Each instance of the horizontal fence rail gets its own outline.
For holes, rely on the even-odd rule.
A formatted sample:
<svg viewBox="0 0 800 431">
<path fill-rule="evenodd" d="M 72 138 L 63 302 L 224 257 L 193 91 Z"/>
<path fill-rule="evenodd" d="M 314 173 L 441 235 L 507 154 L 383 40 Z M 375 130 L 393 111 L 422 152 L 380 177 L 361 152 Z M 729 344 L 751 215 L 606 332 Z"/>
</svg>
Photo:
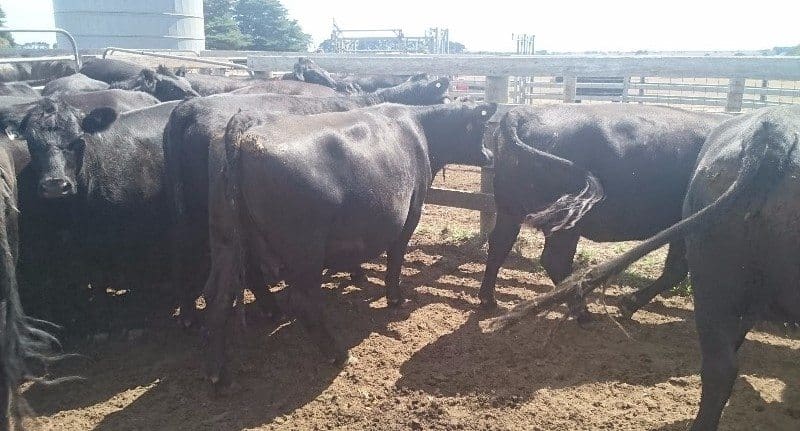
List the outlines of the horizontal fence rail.
<svg viewBox="0 0 800 431">
<path fill-rule="evenodd" d="M 110 53 L 119 52 L 130 54 L 160 58 L 186 61 L 192 63 L 205 64 L 219 66 L 226 68 L 244 70 L 249 74 L 253 76 L 253 72 L 245 65 L 236 64 L 229 61 L 212 60 L 212 59 L 197 57 L 189 57 L 182 55 L 171 54 L 154 51 L 129 49 L 114 47 L 105 48 L 101 58 L 106 58 Z M 182 51 L 185 52 L 192 53 L 196 55 L 198 54 L 193 51 Z"/>
<path fill-rule="evenodd" d="M 76 65 L 76 70 L 80 68 L 82 64 L 77 45 L 72 35 L 64 29 L 58 28 L 18 28 L 0 27 L 0 33 L 18 33 L 22 32 L 29 33 L 55 33 L 64 35 L 70 43 L 72 51 L 72 56 L 66 57 L 44 57 L 40 56 L 34 57 L 4 58 L 0 58 L 0 62 L 11 63 L 34 62 L 39 62 L 57 60 L 73 60 Z"/>
<path fill-rule="evenodd" d="M 693 56 L 563 56 L 536 55 L 532 56 L 428 55 L 381 55 L 371 56 L 310 54 L 306 55 L 328 71 L 362 74 L 411 74 L 423 71 L 433 74 L 443 75 L 520 76 L 611 76 L 684 77 L 712 76 L 722 78 L 754 78 L 792 80 L 800 80 L 800 59 L 780 56 L 747 57 L 743 56 L 719 57 Z M 298 57 L 297 53 L 277 55 L 252 55 L 248 57 L 248 66 L 257 71 L 276 71 L 291 70 Z"/>
</svg>

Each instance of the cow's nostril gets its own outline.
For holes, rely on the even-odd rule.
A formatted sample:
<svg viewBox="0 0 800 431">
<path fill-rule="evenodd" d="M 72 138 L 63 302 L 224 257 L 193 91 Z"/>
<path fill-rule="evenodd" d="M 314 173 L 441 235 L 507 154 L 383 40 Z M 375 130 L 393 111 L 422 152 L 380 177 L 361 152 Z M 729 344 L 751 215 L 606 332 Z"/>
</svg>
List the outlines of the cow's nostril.
<svg viewBox="0 0 800 431">
<path fill-rule="evenodd" d="M 73 193 L 73 184 L 69 181 L 65 179 L 51 178 L 42 182 L 40 186 L 40 190 L 43 195 L 52 197 L 59 196 L 67 195 Z"/>
</svg>

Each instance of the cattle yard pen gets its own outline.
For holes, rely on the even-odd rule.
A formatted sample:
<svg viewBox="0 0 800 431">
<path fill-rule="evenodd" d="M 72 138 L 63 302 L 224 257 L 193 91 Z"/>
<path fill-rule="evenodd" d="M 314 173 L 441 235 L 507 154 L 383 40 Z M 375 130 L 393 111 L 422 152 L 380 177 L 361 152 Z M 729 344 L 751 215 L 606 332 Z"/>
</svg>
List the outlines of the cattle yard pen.
<svg viewBox="0 0 800 431">
<path fill-rule="evenodd" d="M 403 75 L 424 72 L 434 75 L 455 76 L 453 94 L 467 94 L 502 105 L 492 121 L 499 122 L 500 115 L 515 104 L 550 102 L 576 103 L 593 102 L 643 103 L 673 105 L 692 109 L 721 110 L 731 113 L 772 105 L 800 103 L 800 57 L 693 56 L 562 56 L 540 55 L 527 56 L 507 55 L 391 55 L 379 56 L 314 54 L 308 56 L 328 71 L 338 73 Z M 482 168 L 481 173 L 481 191 L 476 193 L 438 188 L 430 190 L 427 203 L 481 211 L 481 235 L 484 239 L 494 225 L 494 210 L 491 168 Z M 269 75 L 273 72 L 290 70 L 297 59 L 297 53 L 248 55 L 247 65 L 258 74 Z M 465 81 L 457 77 L 472 77 L 473 84 L 462 85 Z"/>
<path fill-rule="evenodd" d="M 762 56 L 550 55 L 400 55 L 265 53 L 253 51 L 218 51 L 124 50 L 109 48 L 105 50 L 92 49 L 79 51 L 84 56 L 106 56 L 116 51 L 133 61 L 141 61 L 150 65 L 163 62 L 170 66 L 185 65 L 212 74 L 224 74 L 229 70 L 242 69 L 257 76 L 268 77 L 291 70 L 300 55 L 311 58 L 328 71 L 337 73 L 403 75 L 426 72 L 432 75 L 453 77 L 450 93 L 498 103 L 500 107 L 492 122 L 496 123 L 505 111 L 517 104 L 564 103 L 632 103 L 670 105 L 689 109 L 735 113 L 767 106 L 800 103 L 800 57 Z M 481 211 L 480 233 L 485 239 L 494 224 L 494 207 L 491 168 L 482 168 L 480 193 L 432 187 L 426 201 L 431 204 Z"/>
</svg>

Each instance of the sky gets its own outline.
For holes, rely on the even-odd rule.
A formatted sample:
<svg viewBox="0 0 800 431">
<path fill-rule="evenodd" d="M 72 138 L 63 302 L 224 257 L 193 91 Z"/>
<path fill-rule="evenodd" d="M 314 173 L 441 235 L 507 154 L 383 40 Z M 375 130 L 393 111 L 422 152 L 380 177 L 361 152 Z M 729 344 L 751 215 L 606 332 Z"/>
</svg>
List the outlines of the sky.
<svg viewBox="0 0 800 431">
<path fill-rule="evenodd" d="M 673 51 L 754 50 L 800 44 L 800 0 L 761 0 L 744 7 L 733 1 L 675 0 L 652 2 L 636 0 L 579 1 L 575 0 L 547 1 L 493 0 L 489 2 L 438 0 L 404 0 L 391 2 L 348 0 L 322 1 L 296 0 L 282 0 L 292 18 L 297 20 L 305 32 L 310 33 L 316 45 L 330 36 L 333 19 L 343 29 L 402 28 L 407 36 L 422 35 L 427 27 L 449 28 L 451 40 L 464 43 L 470 51 L 512 51 L 515 47 L 511 33 L 536 34 L 536 49 L 554 52 L 610 51 Z M 0 4 L 6 12 L 8 26 L 49 27 L 53 25 L 52 0 L 0 0 Z M 16 38 L 23 42 L 31 39 L 20 34 Z M 32 36 L 37 41 L 43 37 Z"/>
</svg>

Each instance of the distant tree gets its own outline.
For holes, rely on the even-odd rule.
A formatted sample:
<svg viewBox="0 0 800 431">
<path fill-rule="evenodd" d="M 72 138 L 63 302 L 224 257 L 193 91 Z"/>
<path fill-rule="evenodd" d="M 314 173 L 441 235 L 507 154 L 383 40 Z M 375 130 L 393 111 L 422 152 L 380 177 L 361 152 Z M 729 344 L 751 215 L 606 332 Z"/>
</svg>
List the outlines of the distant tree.
<svg viewBox="0 0 800 431">
<path fill-rule="evenodd" d="M 5 32 L 0 34 L 0 48 L 6 48 L 14 46 L 14 41 L 12 35 L 9 33 Z M 5 13 L 0 5 L 0 27 L 5 26 L 5 21 L 6 17 Z"/>
<path fill-rule="evenodd" d="M 773 55 L 796 56 L 800 56 L 800 44 L 795 46 L 781 47 L 773 47 L 772 49 L 759 51 L 763 55 Z"/>
<path fill-rule="evenodd" d="M 335 52 L 335 47 L 333 41 L 333 39 L 329 38 L 324 41 L 320 44 L 318 49 L 324 52 L 330 53 L 331 52 Z"/>
<path fill-rule="evenodd" d="M 233 6 L 234 16 L 240 32 L 250 38 L 250 42 L 246 49 L 269 51 L 306 51 L 310 42 L 310 36 L 303 32 L 296 20 L 289 19 L 286 8 L 277 0 L 237 0 Z"/>
<path fill-rule="evenodd" d="M 449 41 L 449 52 L 457 54 L 461 53 L 465 53 L 466 49 L 465 45 L 459 42 Z"/>
<path fill-rule="evenodd" d="M 219 49 L 236 50 L 245 49 L 252 41 L 241 32 L 234 18 L 232 0 L 204 0 L 204 13 L 206 45 L 207 49 Z"/>
</svg>

